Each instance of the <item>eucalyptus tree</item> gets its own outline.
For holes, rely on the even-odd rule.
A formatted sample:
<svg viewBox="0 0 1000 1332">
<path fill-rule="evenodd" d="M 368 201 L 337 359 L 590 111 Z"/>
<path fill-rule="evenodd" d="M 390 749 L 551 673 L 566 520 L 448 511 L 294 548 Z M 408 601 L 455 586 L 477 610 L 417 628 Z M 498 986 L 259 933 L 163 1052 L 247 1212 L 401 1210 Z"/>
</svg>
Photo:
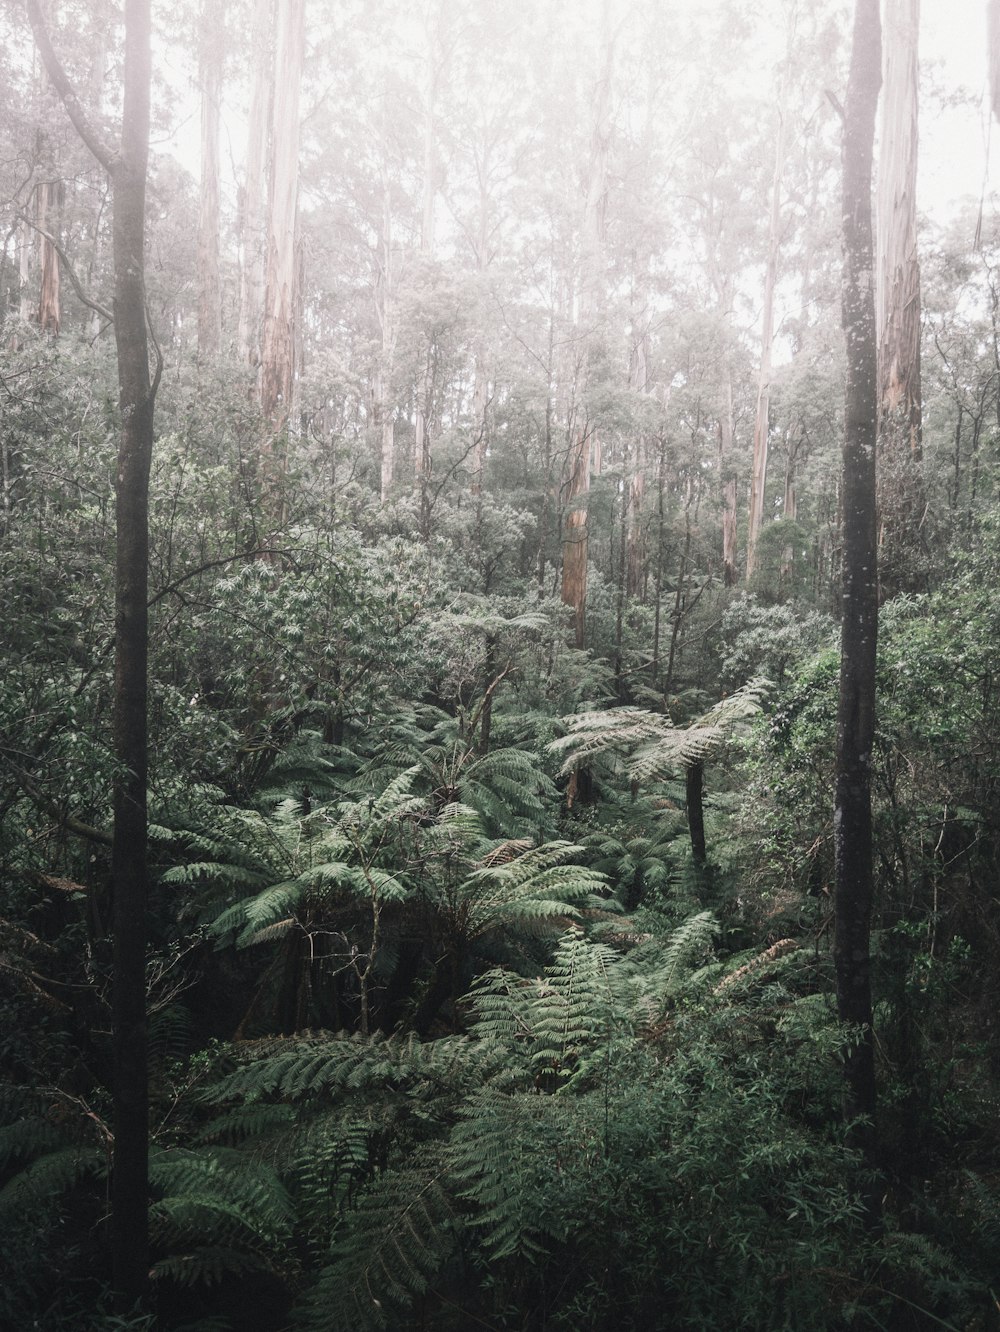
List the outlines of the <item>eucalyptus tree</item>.
<svg viewBox="0 0 1000 1332">
<path fill-rule="evenodd" d="M 276 46 L 268 211 L 268 228 L 260 396 L 261 407 L 277 435 L 287 427 L 292 408 L 295 379 L 295 328 L 298 305 L 298 268 L 296 244 L 300 138 L 299 106 L 305 38 L 305 0 L 291 0 L 281 7 Z"/>
<path fill-rule="evenodd" d="M 770 417 L 771 370 L 774 338 L 774 311 L 782 228 L 782 202 L 790 111 L 789 101 L 792 54 L 796 39 L 797 7 L 793 0 L 787 18 L 786 45 L 778 96 L 774 159 L 768 227 L 767 256 L 764 281 L 760 364 L 754 432 L 747 537 L 746 575 L 749 580 L 756 570 L 758 545 L 763 519 L 771 422 Z"/>
<path fill-rule="evenodd" d="M 198 55 L 201 102 L 201 165 L 198 264 L 198 351 L 201 358 L 217 356 L 221 343 L 222 298 L 220 268 L 220 126 L 222 83 L 224 5 L 217 0 L 201 0 Z"/>
<path fill-rule="evenodd" d="M 881 79 L 881 33 L 878 0 L 857 0 L 848 88 L 844 112 L 843 165 L 843 323 L 847 342 L 846 417 L 843 453 L 843 607 L 835 801 L 835 963 L 838 1009 L 841 1019 L 854 1028 L 845 1054 L 847 1095 L 846 1114 L 854 1138 L 874 1162 L 876 1100 L 870 943 L 873 890 L 871 780 L 875 716 L 876 651 L 878 611 L 875 475 L 878 412 L 877 391 L 877 348 L 872 267 L 871 185 L 875 117 Z M 869 1218 L 876 1223 L 881 1207 L 874 1187 L 865 1199 Z"/>
<path fill-rule="evenodd" d="M 243 183 L 243 204 L 240 229 L 240 287 L 238 345 L 239 356 L 256 372 L 260 364 L 261 324 L 263 301 L 265 192 L 264 188 L 273 69 L 274 0 L 254 0 L 250 30 L 252 77 L 248 117 L 247 151 Z"/>
<path fill-rule="evenodd" d="M 923 585 L 920 549 L 926 502 L 922 477 L 921 290 L 917 234 L 918 68 L 919 0 L 891 0 L 886 6 L 877 190 L 877 259 L 875 272 L 880 412 L 879 499 L 884 593 Z"/>
</svg>

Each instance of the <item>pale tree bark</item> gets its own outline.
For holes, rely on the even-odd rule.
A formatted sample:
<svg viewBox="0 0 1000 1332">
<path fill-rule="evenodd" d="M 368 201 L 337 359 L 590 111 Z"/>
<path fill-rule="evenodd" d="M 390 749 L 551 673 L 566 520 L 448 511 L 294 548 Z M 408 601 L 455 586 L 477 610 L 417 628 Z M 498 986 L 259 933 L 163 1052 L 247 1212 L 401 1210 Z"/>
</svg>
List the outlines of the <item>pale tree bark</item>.
<svg viewBox="0 0 1000 1332">
<path fill-rule="evenodd" d="M 218 355 L 221 342 L 221 288 L 219 242 L 220 208 L 219 194 L 220 160 L 220 115 L 222 87 L 224 0 L 201 0 L 199 52 L 199 76 L 201 95 L 201 168 L 198 261 L 198 359 L 212 358 Z"/>
<path fill-rule="evenodd" d="M 29 323 L 32 317 L 33 307 L 31 296 L 32 258 L 37 234 L 25 217 L 19 224 L 18 257 L 19 291 L 19 318 L 22 323 Z"/>
<path fill-rule="evenodd" d="M 99 123 L 104 115 L 105 101 L 105 79 L 108 65 L 111 35 L 113 28 L 109 8 L 109 0 L 92 0 L 91 6 L 92 20 L 92 42 L 90 66 L 88 74 L 89 103 L 94 119 Z M 93 229 L 93 244 L 88 266 L 88 285 L 92 286 L 93 274 L 100 271 L 105 253 L 105 230 L 103 226 L 103 203 L 97 224 Z M 85 326 L 91 339 L 96 341 L 105 326 L 101 315 L 96 309 L 88 309 L 85 316 Z"/>
<path fill-rule="evenodd" d="M 794 442 L 788 437 L 784 479 L 783 518 L 789 523 L 797 520 L 797 498 L 796 475 L 800 447 L 803 441 L 801 432 Z M 791 575 L 794 565 L 794 549 L 791 543 L 786 543 L 782 551 L 780 574 L 783 581 Z"/>
<path fill-rule="evenodd" d="M 58 335 L 61 328 L 61 301 L 59 256 L 52 238 L 57 238 L 61 222 L 62 184 L 54 179 L 39 180 L 36 189 L 36 222 L 39 232 L 40 291 L 37 315 L 39 327 L 45 332 Z"/>
<path fill-rule="evenodd" d="M 921 470 L 922 440 L 920 365 L 921 298 L 916 215 L 918 136 L 918 56 L 919 0 L 885 0 L 885 25 L 877 187 L 876 242 L 876 310 L 880 407 L 879 498 L 883 596 L 899 590 L 918 590 L 923 584 L 920 528 L 926 503 Z"/>
<path fill-rule="evenodd" d="M 878 416 L 877 355 L 871 209 L 872 163 L 876 107 L 881 79 L 879 0 L 857 0 L 843 136 L 843 317 L 847 355 L 842 505 L 843 571 L 841 659 L 837 738 L 835 816 L 835 925 L 834 958 L 839 1018 L 854 1028 L 846 1048 L 846 1116 L 853 1139 L 873 1165 L 876 1159 L 876 1106 L 870 942 L 873 889 L 871 785 L 876 699 L 875 683 L 878 589 L 875 501 L 875 466 Z M 869 1222 L 877 1224 L 880 1212 L 878 1189 L 871 1188 L 864 1199 Z"/>
<path fill-rule="evenodd" d="M 255 0 L 252 19 L 251 48 L 253 75 L 248 130 L 247 160 L 241 201 L 240 234 L 241 271 L 240 276 L 240 307 L 238 333 L 238 351 L 240 360 L 258 372 L 261 362 L 261 343 L 264 279 L 266 260 L 265 214 L 265 170 L 270 130 L 274 76 L 274 0 Z"/>
<path fill-rule="evenodd" d="M 58 176 L 52 142 L 45 129 L 40 127 L 36 135 L 36 159 L 35 222 L 38 229 L 39 293 L 37 320 L 40 329 L 55 336 L 61 332 L 61 321 L 60 261 L 57 247 L 61 228 L 64 187 Z M 38 69 L 38 106 L 45 107 L 46 79 L 43 69 Z"/>
<path fill-rule="evenodd" d="M 264 319 L 260 394 L 261 408 L 276 437 L 287 428 L 292 403 L 295 373 L 295 347 L 294 324 L 297 303 L 296 288 L 297 271 L 296 234 L 300 135 L 299 103 L 304 54 L 305 0 L 288 0 L 280 6 L 276 46 Z"/>
<path fill-rule="evenodd" d="M 426 48 L 423 117 L 423 162 L 420 239 L 419 250 L 424 257 L 432 258 L 434 250 L 434 221 L 437 186 L 436 113 L 438 95 L 446 58 L 444 47 L 445 0 L 436 0 L 426 15 L 425 30 Z M 415 395 L 414 442 L 414 472 L 421 496 L 422 526 L 426 527 L 428 516 L 430 475 L 432 468 L 431 445 L 431 413 L 435 356 L 433 347 L 428 343 L 422 371 Z"/>
<path fill-rule="evenodd" d="M 730 265 L 724 263 L 719 252 L 719 227 L 716 221 L 714 193 L 710 186 L 708 209 L 704 222 L 707 271 L 717 298 L 717 312 L 725 327 L 726 343 L 723 353 L 719 389 L 721 401 L 718 411 L 718 458 L 722 515 L 723 574 L 725 587 L 734 586 L 738 580 L 738 526 L 737 469 L 734 451 L 734 410 L 730 332 L 734 294 L 734 278 Z"/>
<path fill-rule="evenodd" d="M 28 14 L 49 76 L 83 142 L 106 169 L 113 182 L 114 315 L 122 425 L 116 476 L 115 632 L 113 827 L 112 863 L 113 933 L 112 1045 L 114 1068 L 114 1126 L 111 1197 L 113 1280 L 119 1310 L 128 1312 L 144 1297 L 148 1277 L 148 1097 L 145 966 L 148 882 L 147 818 L 148 491 L 153 439 L 153 406 L 159 378 L 150 379 L 144 288 L 144 226 L 150 119 L 150 0 L 126 0 L 122 131 L 117 153 L 96 132 L 53 50 L 37 0 L 28 0 Z"/>
<path fill-rule="evenodd" d="M 470 483 L 470 492 L 475 496 L 481 495 L 489 442 L 488 435 L 489 378 L 486 366 L 486 354 L 481 338 L 477 343 L 475 354 L 473 401 L 472 405 L 474 438 L 472 457 L 472 473 Z"/>
<path fill-rule="evenodd" d="M 597 319 L 602 302 L 610 140 L 611 134 L 610 115 L 614 54 L 614 45 L 610 31 L 610 8 L 607 0 L 603 4 L 602 60 L 593 100 L 588 186 L 583 223 L 583 256 L 578 308 L 580 326 L 585 327 Z M 575 646 L 583 648 L 586 637 L 585 617 L 588 559 L 588 500 L 595 444 L 593 424 L 582 409 L 573 430 L 568 459 L 568 475 L 564 493 L 566 513 L 563 537 L 561 598 L 573 610 Z M 585 401 L 586 365 L 584 361 L 579 379 L 577 396 L 581 404 Z"/>
<path fill-rule="evenodd" d="M 488 447 L 488 426 L 489 380 L 485 339 L 480 333 L 476 339 L 474 351 L 474 379 L 472 412 L 474 437 L 470 486 L 470 491 L 475 497 L 481 494 Z M 490 147 L 487 143 L 482 160 L 479 164 L 479 208 L 476 241 L 476 267 L 480 275 L 485 274 L 490 259 L 489 252 L 490 198 L 489 190 L 490 168 Z"/>
<path fill-rule="evenodd" d="M 920 273 L 917 244 L 916 195 L 918 140 L 918 54 L 919 0 L 885 0 L 885 32 L 878 163 L 876 303 L 879 356 L 879 385 L 883 420 L 892 414 L 898 417 L 912 456 L 919 457 L 921 449 L 920 336 Z"/>
<path fill-rule="evenodd" d="M 793 0 L 789 16 L 785 56 L 777 112 L 777 128 L 772 182 L 762 319 L 761 356 L 754 431 L 750 497 L 748 516 L 746 576 L 748 581 L 755 573 L 758 565 L 757 548 L 763 520 L 769 445 L 771 365 L 774 333 L 774 303 L 781 238 L 781 197 L 784 173 L 789 84 L 796 25 L 796 6 Z"/>
<path fill-rule="evenodd" d="M 397 333 L 397 319 L 395 301 L 395 274 L 393 244 L 393 218 L 391 188 L 387 164 L 383 162 L 381 170 L 382 198 L 382 212 L 376 282 L 376 306 L 381 332 L 381 349 L 374 391 L 375 401 L 375 417 L 380 437 L 380 497 L 383 504 L 389 501 L 394 477 L 395 453 L 394 418 L 390 396 L 394 355 Z"/>
<path fill-rule="evenodd" d="M 723 579 L 726 587 L 733 587 L 738 580 L 737 513 L 737 477 L 733 449 L 734 441 L 732 371 L 728 350 L 725 358 L 722 390 L 723 400 L 718 422 L 719 442 L 719 464 L 722 492 Z"/>
<path fill-rule="evenodd" d="M 629 449 L 625 503 L 627 508 L 625 591 L 630 598 L 640 597 L 645 581 L 646 557 L 643 521 L 646 474 L 646 438 L 640 430 Z M 637 395 L 646 396 L 649 390 L 648 353 L 648 304 L 644 292 L 637 294 L 632 315 L 632 344 L 629 362 L 629 386 Z"/>
<path fill-rule="evenodd" d="M 988 0 L 987 11 L 987 39 L 991 106 L 994 117 L 1000 120 L 1000 0 Z"/>
<path fill-rule="evenodd" d="M 57 245 L 60 228 L 64 188 L 58 177 L 50 136 L 46 131 L 48 81 L 43 64 L 36 60 L 34 67 L 34 101 L 37 116 L 34 149 L 33 180 L 29 202 L 33 218 L 26 211 L 21 225 L 22 235 L 19 273 L 21 285 L 20 314 L 25 323 L 33 319 L 43 332 L 58 335 L 61 328 L 60 266 Z M 38 280 L 38 301 L 32 306 L 30 295 L 33 258 L 37 262 Z"/>
</svg>

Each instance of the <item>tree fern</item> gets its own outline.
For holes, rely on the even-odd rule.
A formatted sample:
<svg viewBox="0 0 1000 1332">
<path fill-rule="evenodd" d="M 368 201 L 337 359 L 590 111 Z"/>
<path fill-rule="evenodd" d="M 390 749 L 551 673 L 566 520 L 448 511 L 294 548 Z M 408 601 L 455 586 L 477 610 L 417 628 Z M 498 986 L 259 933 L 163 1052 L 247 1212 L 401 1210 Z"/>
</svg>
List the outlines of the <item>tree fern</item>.
<svg viewBox="0 0 1000 1332">
<path fill-rule="evenodd" d="M 561 772 L 566 774 L 598 757 L 608 755 L 619 756 L 629 777 L 641 783 L 664 776 L 706 761 L 735 726 L 758 713 L 769 682 L 755 679 L 713 706 L 686 727 L 678 729 L 666 715 L 634 707 L 579 713 L 562 719 L 567 733 L 550 744 L 551 752 L 563 757 Z"/>
</svg>

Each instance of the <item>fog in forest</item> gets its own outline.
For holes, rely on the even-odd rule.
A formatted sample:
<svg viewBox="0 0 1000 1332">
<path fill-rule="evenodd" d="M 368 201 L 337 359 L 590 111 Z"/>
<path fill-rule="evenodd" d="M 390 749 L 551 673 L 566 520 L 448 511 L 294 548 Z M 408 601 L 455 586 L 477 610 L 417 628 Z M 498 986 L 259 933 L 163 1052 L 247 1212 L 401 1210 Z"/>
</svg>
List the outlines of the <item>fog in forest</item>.
<svg viewBox="0 0 1000 1332">
<path fill-rule="evenodd" d="M 1000 910 L 1000 673 L 1000 234 L 994 132 L 1000 113 L 1000 0 L 174 0 L 8 0 L 0 9 L 0 1244 L 0 1327 L 62 1332 L 351 1332 L 1000 1331 Z"/>
</svg>

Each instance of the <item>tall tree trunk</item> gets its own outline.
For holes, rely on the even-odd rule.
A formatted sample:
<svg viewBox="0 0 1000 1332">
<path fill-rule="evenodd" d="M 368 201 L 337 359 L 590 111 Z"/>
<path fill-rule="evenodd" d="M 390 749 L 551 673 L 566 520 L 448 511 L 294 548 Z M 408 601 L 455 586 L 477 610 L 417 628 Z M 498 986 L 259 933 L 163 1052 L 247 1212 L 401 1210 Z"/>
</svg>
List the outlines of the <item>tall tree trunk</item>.
<svg viewBox="0 0 1000 1332">
<path fill-rule="evenodd" d="M 774 330 L 774 303 L 780 245 L 781 197 L 784 168 L 788 92 L 796 23 L 794 4 L 789 19 L 785 58 L 777 114 L 777 128 L 771 196 L 762 324 L 761 357 L 754 434 L 750 497 L 748 519 L 746 575 L 748 581 L 755 573 L 758 565 L 757 549 L 763 518 L 768 459 L 771 365 Z"/>
<path fill-rule="evenodd" d="M 920 273 L 917 247 L 916 194 L 918 136 L 918 56 L 919 0 L 885 0 L 884 80 L 881 104 L 877 199 L 877 248 L 876 289 L 880 403 L 884 421 L 887 415 L 898 414 L 910 452 L 919 458 L 921 450 L 920 330 Z"/>
<path fill-rule="evenodd" d="M 437 190 L 436 167 L 436 103 L 444 63 L 442 30 L 444 19 L 444 0 L 436 0 L 432 16 L 428 11 L 426 26 L 426 54 L 423 128 L 423 161 L 420 253 L 427 258 L 432 257 L 434 248 L 434 207 Z M 422 528 L 426 529 L 429 520 L 431 455 L 430 416 L 432 401 L 432 382 L 434 362 L 434 352 L 429 336 L 421 377 L 415 395 L 414 444 L 414 473 L 420 493 Z"/>
<path fill-rule="evenodd" d="M 252 23 L 251 50 L 254 73 L 249 116 L 247 158 L 240 222 L 241 273 L 238 348 L 240 359 L 255 370 L 260 367 L 264 277 L 266 262 L 265 215 L 265 169 L 270 130 L 274 81 L 274 0 L 255 0 Z"/>
<path fill-rule="evenodd" d="M 473 448 L 470 491 L 475 496 L 481 495 L 488 445 L 488 427 L 489 379 L 485 338 L 480 334 L 476 340 L 474 358 L 473 419 Z M 478 273 L 484 274 L 489 264 L 489 235 L 490 201 L 487 185 L 489 178 L 489 148 L 480 169 L 480 193 L 476 261 Z"/>
<path fill-rule="evenodd" d="M 578 309 L 581 325 L 596 319 L 602 305 L 610 138 L 610 113 L 614 55 L 608 0 L 603 5 L 602 63 L 594 94 L 588 187 L 583 222 L 583 257 Z M 578 396 L 581 406 L 573 431 L 568 461 L 568 484 L 566 488 L 566 515 L 563 541 L 562 602 L 573 609 L 575 646 L 583 648 L 586 637 L 585 615 L 588 560 L 588 500 L 595 437 L 592 423 L 588 421 L 583 401 L 586 382 L 586 364 L 584 360 L 578 384 Z"/>
<path fill-rule="evenodd" d="M 876 331 L 872 269 L 871 184 L 875 117 L 880 81 L 880 25 L 878 0 L 857 0 L 843 136 L 843 322 L 847 345 L 846 414 L 843 454 L 843 575 L 841 659 L 837 741 L 835 817 L 835 930 L 834 957 L 839 1017 L 855 1028 L 846 1053 L 846 1114 L 854 1139 L 873 1163 L 876 1155 L 875 1116 L 876 1106 L 870 952 L 870 929 L 873 889 L 871 798 L 871 760 L 874 734 L 877 619 L 877 560 L 875 506 L 875 462 L 878 420 Z M 880 1205 L 874 1193 L 866 1199 L 869 1220 L 877 1223 Z"/>
<path fill-rule="evenodd" d="M 394 420 L 390 395 L 397 326 L 395 299 L 395 282 L 392 199 L 388 167 L 384 161 L 381 168 L 382 210 L 375 284 L 376 310 L 381 332 L 381 347 L 375 386 L 375 418 L 379 439 L 380 477 L 380 497 L 383 504 L 388 503 L 394 478 L 395 456 Z"/>
<path fill-rule="evenodd" d="M 918 129 L 918 54 L 919 0 L 886 0 L 876 217 L 876 312 L 880 414 L 880 440 L 878 478 L 881 531 L 883 596 L 902 589 L 917 590 L 923 585 L 919 530 L 925 504 L 921 467 L 922 440 L 920 365 L 921 300 L 916 217 Z"/>
<path fill-rule="evenodd" d="M 737 559 L 737 479 L 733 448 L 734 441 L 732 375 L 731 364 L 727 353 L 725 365 L 723 390 L 724 398 L 719 418 L 719 465 L 722 489 L 723 580 L 726 587 L 734 586 L 738 580 Z"/>
<path fill-rule="evenodd" d="M 150 119 L 150 0 L 126 0 L 123 108 L 120 148 L 116 155 L 94 129 L 53 50 L 37 0 L 28 0 L 28 13 L 47 71 L 78 133 L 113 180 L 114 311 L 122 424 L 116 479 L 115 637 L 113 827 L 112 865 L 113 931 L 112 1037 L 114 1068 L 114 1135 L 111 1198 L 113 1279 L 119 1309 L 127 1312 L 145 1294 L 148 1271 L 148 1095 L 145 970 L 147 895 L 147 799 L 148 495 L 153 436 L 153 407 L 158 380 L 150 382 L 144 288 L 144 226 Z"/>
<path fill-rule="evenodd" d="M 150 0 L 126 0 L 123 113 L 119 151 L 115 154 L 96 133 L 53 50 L 37 0 L 28 0 L 28 13 L 48 74 L 81 138 L 111 176 L 113 185 L 114 307 L 122 427 L 116 477 L 115 638 L 113 829 L 112 863 L 113 945 L 112 1037 L 114 1068 L 114 1129 L 111 1230 L 114 1286 L 120 1309 L 129 1310 L 145 1293 L 148 1267 L 148 1101 L 145 972 L 147 889 L 147 794 L 148 496 L 153 434 L 153 406 L 157 383 L 150 381 L 144 293 L 144 217 L 150 117 Z"/>
<path fill-rule="evenodd" d="M 27 220 L 22 220 L 19 227 L 18 254 L 19 298 L 19 316 L 21 323 L 28 324 L 32 318 L 31 281 L 32 257 L 37 233 L 32 229 Z"/>
<path fill-rule="evenodd" d="M 105 111 L 105 81 L 109 60 L 113 23 L 109 8 L 110 0 L 93 0 L 90 6 L 92 23 L 92 38 L 91 55 L 88 73 L 89 105 L 95 121 L 100 123 Z M 103 224 L 104 202 L 103 200 L 96 224 L 93 228 L 92 247 L 88 262 L 88 286 L 93 286 L 94 274 L 102 268 L 106 246 L 106 234 Z M 99 311 L 86 309 L 83 316 L 84 327 L 92 341 L 96 341 L 106 324 Z"/>
<path fill-rule="evenodd" d="M 114 731 L 117 765 L 112 862 L 115 933 L 115 970 L 114 1013 L 116 1088 L 114 1173 L 112 1197 L 116 1287 L 125 1305 L 144 1292 L 147 1278 L 148 1105 L 145 982 L 147 874 L 147 796 L 148 499 L 155 387 L 150 385 L 144 292 L 144 223 L 150 113 L 150 0 L 126 0 L 125 78 L 121 151 L 114 175 L 113 243 L 115 278 L 115 328 L 123 427 L 119 452 L 116 497 L 116 649 Z"/>
<path fill-rule="evenodd" d="M 297 262 L 296 233 L 300 132 L 299 103 L 304 50 L 305 0 L 288 0 L 281 5 L 276 49 L 269 206 L 268 239 L 261 380 L 261 408 L 276 436 L 287 428 L 293 398 Z"/>
<path fill-rule="evenodd" d="M 62 199 L 62 184 L 53 179 L 39 180 L 36 190 L 36 220 L 41 233 L 39 237 L 40 289 L 38 312 L 38 325 L 44 331 L 58 336 L 61 328 L 61 303 L 59 255 L 50 237 L 56 238 L 59 230 Z"/>
<path fill-rule="evenodd" d="M 199 68 L 201 91 L 201 170 L 198 260 L 198 354 L 200 359 L 218 356 L 221 340 L 221 290 L 219 244 L 219 186 L 220 164 L 219 139 L 222 80 L 222 55 L 224 0 L 201 0 L 199 55 Z"/>
<path fill-rule="evenodd" d="M 789 443 L 786 461 L 784 482 L 783 519 L 793 523 L 797 517 L 796 467 L 797 462 L 798 444 Z M 789 541 L 783 548 L 781 560 L 781 579 L 786 580 L 792 573 L 794 562 L 794 547 Z"/>
<path fill-rule="evenodd" d="M 630 599 L 641 595 L 646 575 L 646 555 L 643 522 L 646 475 L 646 439 L 640 430 L 627 452 L 625 504 L 627 512 L 625 589 Z M 637 395 L 644 396 L 648 393 L 648 313 L 645 293 L 641 292 L 633 302 L 632 329 L 632 344 L 629 365 L 629 386 Z"/>
</svg>

